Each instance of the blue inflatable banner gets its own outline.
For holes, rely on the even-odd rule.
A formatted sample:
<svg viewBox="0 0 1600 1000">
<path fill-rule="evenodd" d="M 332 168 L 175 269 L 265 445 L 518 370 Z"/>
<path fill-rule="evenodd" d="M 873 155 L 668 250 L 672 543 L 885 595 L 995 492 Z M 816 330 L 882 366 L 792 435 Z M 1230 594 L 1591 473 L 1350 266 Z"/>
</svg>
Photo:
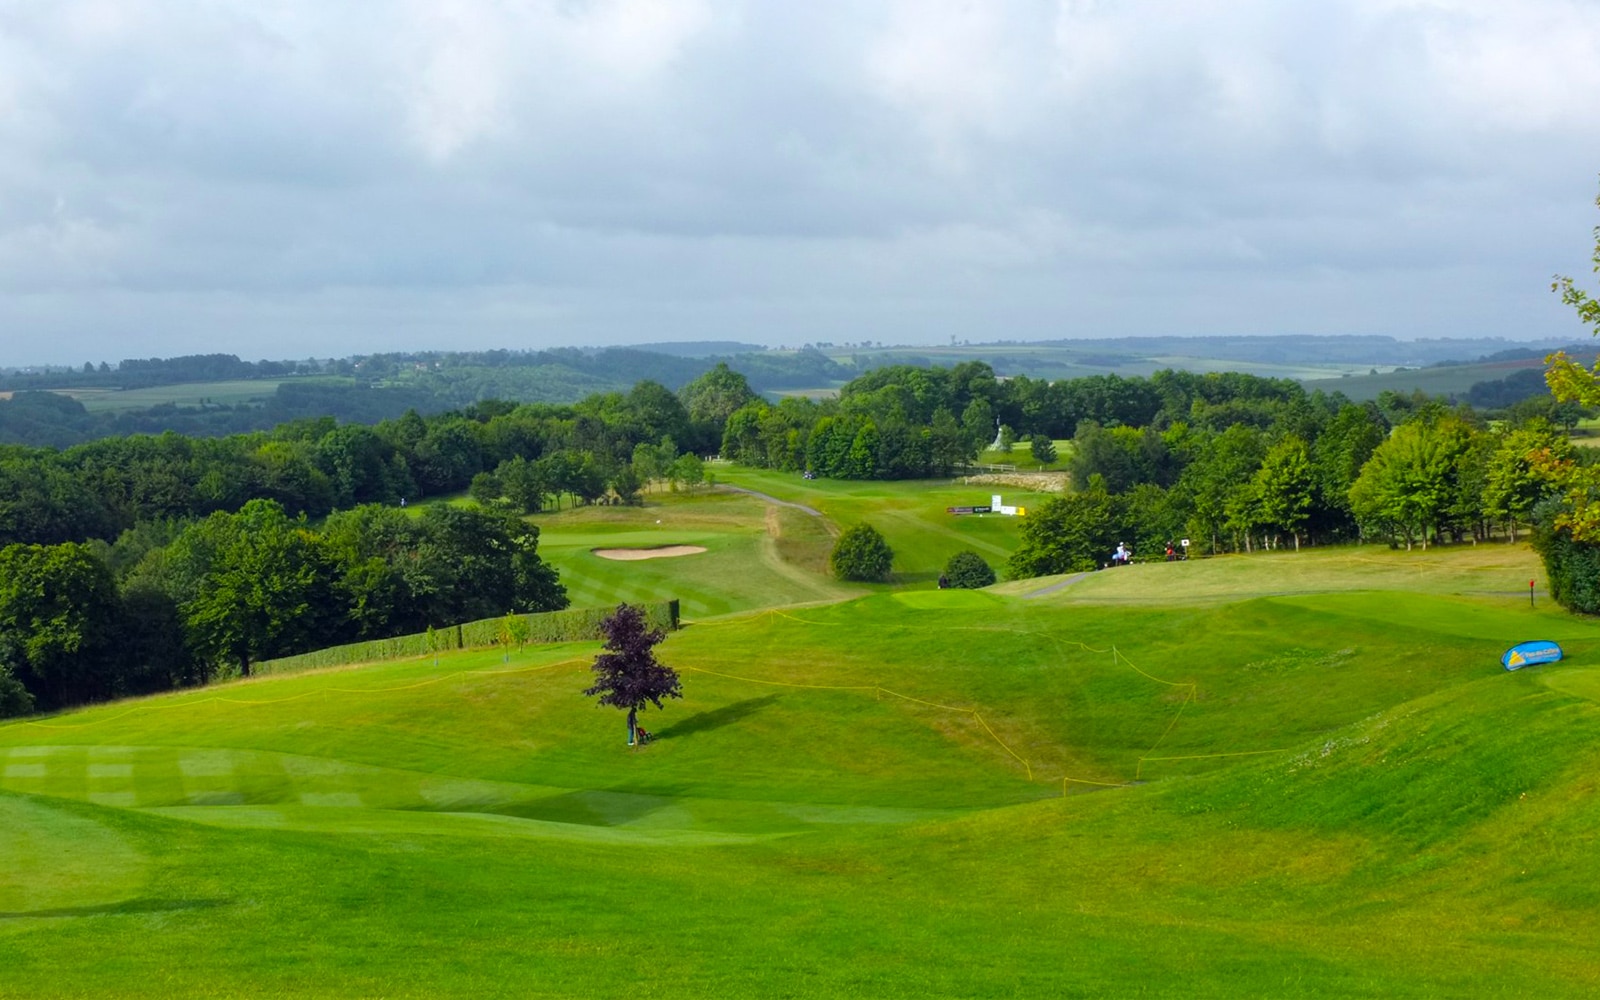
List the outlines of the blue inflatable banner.
<svg viewBox="0 0 1600 1000">
<path fill-rule="evenodd" d="M 1526 666 L 1560 661 L 1564 657 L 1560 646 L 1552 641 L 1540 640 L 1521 643 L 1506 651 L 1502 658 L 1502 663 L 1506 670 L 1513 671 Z"/>
</svg>

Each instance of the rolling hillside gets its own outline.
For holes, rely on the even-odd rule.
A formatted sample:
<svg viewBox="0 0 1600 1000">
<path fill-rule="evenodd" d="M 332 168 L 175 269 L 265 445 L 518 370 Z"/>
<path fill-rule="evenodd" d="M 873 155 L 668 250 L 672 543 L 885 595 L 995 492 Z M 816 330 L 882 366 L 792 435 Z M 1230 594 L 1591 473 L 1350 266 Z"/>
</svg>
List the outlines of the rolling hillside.
<svg viewBox="0 0 1600 1000">
<path fill-rule="evenodd" d="M 683 672 L 686 698 L 642 719 L 661 739 L 641 752 L 624 747 L 621 715 L 582 698 L 592 644 L 405 661 L 223 686 L 0 726 L 0 995 L 879 995 L 1588 995 L 1595 987 L 1596 764 L 1600 764 L 1600 629 L 1516 592 L 1535 563 L 1524 548 L 1418 554 L 1382 550 L 1152 565 L 1099 574 L 1054 591 L 880 593 L 807 609 L 755 611 L 689 627 L 667 641 L 661 656 Z M 1497 663 L 1506 644 L 1536 635 L 1564 642 L 1566 662 L 1508 675 Z"/>
</svg>

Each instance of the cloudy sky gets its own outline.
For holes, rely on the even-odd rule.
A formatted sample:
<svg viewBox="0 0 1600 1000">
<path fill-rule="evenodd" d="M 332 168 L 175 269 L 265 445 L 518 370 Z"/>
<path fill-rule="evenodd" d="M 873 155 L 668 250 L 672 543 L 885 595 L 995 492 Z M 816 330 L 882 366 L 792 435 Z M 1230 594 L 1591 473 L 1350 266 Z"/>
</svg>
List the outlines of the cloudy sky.
<svg viewBox="0 0 1600 1000">
<path fill-rule="evenodd" d="M 251 359 L 339 355 L 385 349 L 520 347 L 696 339 L 905 343 L 1184 333 L 1377 333 L 1413 336 L 1581 337 L 1583 330 L 1548 291 L 1552 272 L 1588 275 L 1600 180 L 1600 0 L 883 0 L 0 0 L 0 365 L 226 351 Z"/>
</svg>

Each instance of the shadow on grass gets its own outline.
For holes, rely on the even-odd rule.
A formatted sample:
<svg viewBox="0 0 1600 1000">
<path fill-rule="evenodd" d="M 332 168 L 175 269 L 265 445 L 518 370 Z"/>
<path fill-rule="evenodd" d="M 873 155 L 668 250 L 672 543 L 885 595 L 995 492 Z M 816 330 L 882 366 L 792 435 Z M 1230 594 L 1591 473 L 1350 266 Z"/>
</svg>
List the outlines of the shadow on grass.
<svg viewBox="0 0 1600 1000">
<path fill-rule="evenodd" d="M 520 818 L 577 825 L 613 827 L 632 823 L 673 802 L 672 798 L 663 796 L 599 790 L 579 790 L 529 801 L 511 803 L 481 810 L 486 813 L 513 816 Z"/>
<path fill-rule="evenodd" d="M 714 710 L 698 713 L 668 727 L 655 734 L 656 739 L 667 739 L 692 735 L 717 729 L 736 723 L 761 710 L 777 700 L 777 694 L 736 702 Z"/>
<path fill-rule="evenodd" d="M 52 918 L 128 914 L 158 913 L 216 908 L 229 905 L 231 901 L 220 899 L 133 899 L 119 902 L 89 906 L 69 907 L 13 912 L 0 912 L 0 920 L 19 918 Z"/>
</svg>

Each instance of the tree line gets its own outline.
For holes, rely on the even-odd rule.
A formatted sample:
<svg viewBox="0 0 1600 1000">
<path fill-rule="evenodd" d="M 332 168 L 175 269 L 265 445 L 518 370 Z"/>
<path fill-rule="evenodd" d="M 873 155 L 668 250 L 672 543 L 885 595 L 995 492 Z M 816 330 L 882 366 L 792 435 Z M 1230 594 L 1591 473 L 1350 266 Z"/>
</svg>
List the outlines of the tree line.
<svg viewBox="0 0 1600 1000">
<path fill-rule="evenodd" d="M 105 437 L 172 430 L 186 435 L 213 437 L 270 429 L 293 420 L 331 416 L 342 422 L 376 424 L 414 410 L 425 416 L 472 405 L 482 400 L 513 399 L 526 403 L 570 403 L 651 380 L 676 391 L 721 363 L 733 361 L 756 390 L 832 385 L 850 372 L 818 351 L 748 353 L 722 360 L 624 348 L 589 350 L 562 348 L 543 351 L 427 352 L 365 355 L 339 360 L 290 362 L 245 362 L 232 355 L 203 355 L 169 359 L 125 360 L 116 366 L 85 364 L 83 371 L 67 369 L 0 375 L 0 391 L 13 391 L 11 398 L 0 397 L 0 443 L 64 448 Z M 263 380 L 260 399 L 233 403 L 202 400 L 109 411 L 94 409 L 50 389 L 112 390 L 211 382 L 225 379 L 283 379 L 275 386 Z"/>
<path fill-rule="evenodd" d="M 429 506 L 416 516 L 398 507 L 368 504 L 332 514 L 317 528 L 302 514 L 291 518 L 277 501 L 256 498 L 233 512 L 216 511 L 197 521 L 144 521 L 109 543 L 13 544 L 0 548 L 0 717 L 203 683 L 218 675 L 249 674 L 253 662 L 345 642 L 382 638 L 505 613 L 557 610 L 569 603 L 555 572 L 537 556 L 538 528 L 511 514 L 442 504 Z"/>
<path fill-rule="evenodd" d="M 1398 425 L 1390 425 L 1377 406 L 1323 404 L 1286 410 L 1267 428 L 1238 422 L 1221 431 L 1180 424 L 1165 429 L 1080 427 L 1069 466 L 1084 488 L 1031 509 L 1009 569 L 1014 577 L 1097 569 L 1120 541 L 1153 556 L 1174 540 L 1190 538 L 1192 553 L 1248 552 L 1292 546 L 1366 540 L 1410 548 L 1448 541 L 1486 541 L 1498 535 L 1515 542 L 1520 526 L 1537 523 L 1541 505 L 1563 488 L 1558 466 L 1589 461 L 1587 452 L 1573 448 L 1565 433 L 1540 416 L 1491 428 L 1469 411 L 1436 403 L 1419 408 Z"/>
<path fill-rule="evenodd" d="M 741 376 L 722 365 L 674 393 L 657 383 L 641 382 L 627 393 L 600 393 L 572 405 L 523 404 L 489 401 L 426 418 L 414 412 L 370 426 L 338 423 L 331 418 L 295 421 L 270 431 L 208 439 L 170 433 L 106 439 L 62 450 L 0 446 L 0 543 L 52 544 L 96 538 L 109 540 L 142 522 L 200 518 L 218 511 L 235 511 L 254 498 L 274 500 L 288 512 L 316 517 L 365 503 L 395 503 L 463 491 L 482 473 L 516 483 L 519 509 L 533 511 L 564 502 L 592 502 L 610 494 L 618 483 L 630 494 L 638 445 L 647 445 L 653 454 L 714 454 L 728 406 L 739 406 L 755 395 Z M 532 484 L 517 475 L 529 463 L 542 463 Z"/>
</svg>

